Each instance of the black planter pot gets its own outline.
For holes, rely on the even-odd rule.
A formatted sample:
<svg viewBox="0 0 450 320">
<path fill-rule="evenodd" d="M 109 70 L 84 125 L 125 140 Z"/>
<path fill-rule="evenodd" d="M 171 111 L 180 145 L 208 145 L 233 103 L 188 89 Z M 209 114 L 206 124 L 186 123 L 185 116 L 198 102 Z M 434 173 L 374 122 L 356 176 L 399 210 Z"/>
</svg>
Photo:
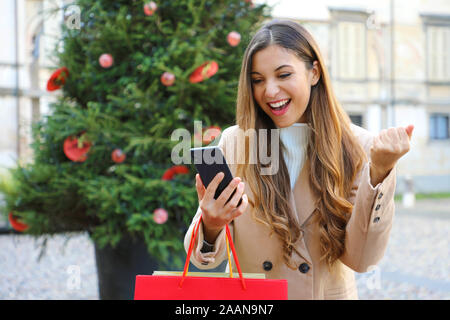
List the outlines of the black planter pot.
<svg viewBox="0 0 450 320">
<path fill-rule="evenodd" d="M 122 239 L 116 247 L 106 246 L 101 249 L 95 243 L 95 252 L 99 290 L 99 298 L 102 300 L 130 300 L 134 299 L 134 291 L 135 279 L 137 274 L 144 274 L 151 275 L 153 271 L 158 270 L 158 262 L 149 254 L 144 240 L 131 239 L 128 235 Z"/>
<path fill-rule="evenodd" d="M 106 246 L 100 250 L 98 245 L 94 243 L 98 278 L 99 296 L 100 300 L 130 300 L 134 299 L 134 295 L 135 279 L 137 274 L 150 275 L 156 270 L 160 270 L 158 261 L 149 254 L 144 239 L 133 239 L 129 236 L 124 236 L 116 247 Z M 207 271 L 216 272 L 224 272 L 227 261 L 225 261 L 217 267 Z M 190 264 L 189 271 L 206 271 L 197 269 L 193 264 Z M 186 254 L 183 254 L 183 259 L 186 259 Z M 163 270 L 170 270 L 166 268 Z"/>
</svg>

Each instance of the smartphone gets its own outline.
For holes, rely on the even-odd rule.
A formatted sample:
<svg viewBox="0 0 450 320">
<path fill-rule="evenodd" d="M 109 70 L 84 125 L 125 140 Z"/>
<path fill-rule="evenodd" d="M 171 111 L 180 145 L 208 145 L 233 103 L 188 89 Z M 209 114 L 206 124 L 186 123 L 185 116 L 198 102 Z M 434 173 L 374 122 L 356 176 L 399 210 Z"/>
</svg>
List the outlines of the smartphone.
<svg viewBox="0 0 450 320">
<path fill-rule="evenodd" d="M 218 146 L 211 146 L 209 147 L 205 147 L 191 148 L 191 158 L 198 172 L 206 189 L 209 184 L 219 172 L 224 172 L 224 177 L 217 188 L 214 197 L 216 200 L 233 179 L 231 172 L 226 162 L 226 160 L 221 150 Z M 227 201 L 228 202 L 233 196 L 236 191 L 236 188 Z M 237 206 L 241 205 L 242 197 L 241 197 Z"/>
</svg>

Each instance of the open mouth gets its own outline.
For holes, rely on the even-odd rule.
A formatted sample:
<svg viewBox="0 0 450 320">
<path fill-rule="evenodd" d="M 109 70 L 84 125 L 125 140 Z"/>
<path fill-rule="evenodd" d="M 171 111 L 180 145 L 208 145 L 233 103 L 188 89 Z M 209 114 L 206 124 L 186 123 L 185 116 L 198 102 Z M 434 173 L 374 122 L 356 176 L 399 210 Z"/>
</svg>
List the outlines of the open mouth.
<svg viewBox="0 0 450 320">
<path fill-rule="evenodd" d="M 281 104 L 276 104 L 276 107 L 273 107 L 273 104 L 268 104 L 273 114 L 277 115 L 281 115 L 285 113 L 290 105 L 291 99 L 288 99 L 287 101 L 280 105 Z"/>
</svg>

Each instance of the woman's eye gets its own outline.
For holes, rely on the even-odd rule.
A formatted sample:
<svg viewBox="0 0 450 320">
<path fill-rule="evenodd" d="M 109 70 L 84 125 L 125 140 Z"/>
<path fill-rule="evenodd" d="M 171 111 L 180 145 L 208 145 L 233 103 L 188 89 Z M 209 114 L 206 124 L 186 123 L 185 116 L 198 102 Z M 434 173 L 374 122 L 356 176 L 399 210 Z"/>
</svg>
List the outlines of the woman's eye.
<svg viewBox="0 0 450 320">
<path fill-rule="evenodd" d="M 255 84 L 257 84 L 261 82 L 261 80 L 259 79 L 252 79 L 252 83 Z"/>
<path fill-rule="evenodd" d="M 289 73 L 285 73 L 287 74 L 281 74 L 280 77 L 282 78 L 286 78 L 290 76 L 292 74 Z"/>
</svg>

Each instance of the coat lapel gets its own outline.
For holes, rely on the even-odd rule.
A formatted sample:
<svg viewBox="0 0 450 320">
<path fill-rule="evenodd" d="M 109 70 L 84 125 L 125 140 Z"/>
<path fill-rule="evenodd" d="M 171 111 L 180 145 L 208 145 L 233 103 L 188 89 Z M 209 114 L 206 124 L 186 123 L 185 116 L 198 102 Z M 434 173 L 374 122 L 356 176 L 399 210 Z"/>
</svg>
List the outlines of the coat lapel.
<svg viewBox="0 0 450 320">
<path fill-rule="evenodd" d="M 302 234 L 298 239 L 295 245 L 297 249 L 298 253 L 294 252 L 292 256 L 295 262 L 299 265 L 306 260 L 308 263 L 312 264 L 311 256 L 306 246 L 305 231 L 304 225 L 308 220 L 310 218 L 316 207 L 316 203 L 317 199 L 314 195 L 310 187 L 309 178 L 309 162 L 307 159 L 297 179 L 293 189 L 291 192 L 290 202 L 292 211 L 296 218 L 298 223 L 301 228 Z"/>
<path fill-rule="evenodd" d="M 311 189 L 309 179 L 310 169 L 309 160 L 306 160 L 304 165 L 297 179 L 293 189 L 291 192 L 291 204 L 298 220 L 300 226 L 303 226 L 308 219 L 316 208 L 318 198 L 314 194 Z"/>
</svg>

